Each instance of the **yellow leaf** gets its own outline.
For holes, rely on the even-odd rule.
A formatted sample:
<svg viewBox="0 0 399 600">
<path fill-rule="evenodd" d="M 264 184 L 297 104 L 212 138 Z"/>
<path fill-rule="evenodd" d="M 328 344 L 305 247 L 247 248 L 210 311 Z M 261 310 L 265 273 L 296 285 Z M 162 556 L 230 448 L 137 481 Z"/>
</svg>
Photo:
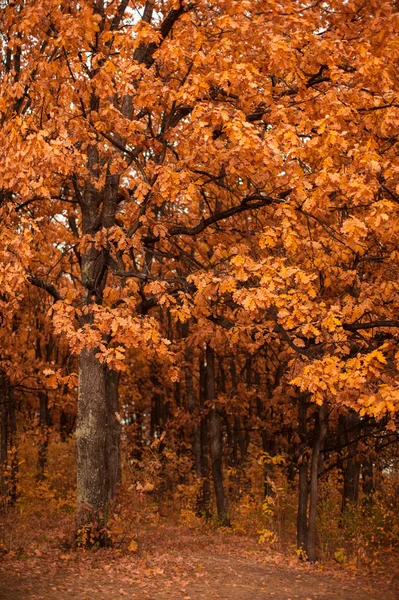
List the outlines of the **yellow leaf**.
<svg viewBox="0 0 399 600">
<path fill-rule="evenodd" d="M 133 540 L 134 541 L 131 541 L 128 547 L 128 550 L 131 552 L 137 552 L 138 550 L 138 546 L 137 542 Z"/>
</svg>

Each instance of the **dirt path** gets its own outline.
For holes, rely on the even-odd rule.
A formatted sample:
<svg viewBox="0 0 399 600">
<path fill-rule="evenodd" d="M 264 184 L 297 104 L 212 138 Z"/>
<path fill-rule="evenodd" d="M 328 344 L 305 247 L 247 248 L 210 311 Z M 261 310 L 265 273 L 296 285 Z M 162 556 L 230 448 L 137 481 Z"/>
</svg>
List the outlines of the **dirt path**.
<svg viewBox="0 0 399 600">
<path fill-rule="evenodd" d="M 399 600 L 398 580 L 393 577 L 383 582 L 370 576 L 352 575 L 343 571 L 327 570 L 321 571 L 317 567 L 300 564 L 296 561 L 287 562 L 277 555 L 268 554 L 253 548 L 248 541 L 217 536 L 179 536 L 168 541 L 163 540 L 155 551 L 147 552 L 142 548 L 138 555 L 119 555 L 112 551 L 102 551 L 95 553 L 56 553 L 4 561 L 0 566 L 0 599 L 5 600 L 112 600 L 120 599 L 145 600 L 348 600 Z"/>
</svg>

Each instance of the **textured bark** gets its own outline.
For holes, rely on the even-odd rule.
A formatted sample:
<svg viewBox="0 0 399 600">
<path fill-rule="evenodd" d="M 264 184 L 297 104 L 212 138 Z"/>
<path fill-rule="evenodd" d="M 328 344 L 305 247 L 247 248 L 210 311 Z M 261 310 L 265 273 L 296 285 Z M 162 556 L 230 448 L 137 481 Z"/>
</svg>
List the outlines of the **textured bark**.
<svg viewBox="0 0 399 600">
<path fill-rule="evenodd" d="M 114 466 L 116 453 L 115 449 L 116 433 L 113 422 L 109 416 L 109 411 L 113 410 L 114 399 L 108 407 L 107 399 L 106 366 L 101 364 L 96 356 L 98 349 L 85 347 L 79 357 L 78 421 L 76 434 L 77 448 L 77 525 L 81 543 L 87 545 L 97 544 L 104 545 L 107 541 L 105 525 L 108 514 L 108 503 L 113 494 L 112 488 L 118 476 L 118 469 Z M 87 183 L 82 197 L 78 197 L 82 213 L 82 235 L 94 236 L 101 227 L 109 228 L 114 224 L 117 204 L 118 176 L 108 175 L 102 192 L 96 189 L 93 183 L 99 176 L 99 160 L 98 151 L 95 146 L 90 146 L 87 153 L 88 159 L 87 166 L 91 178 Z M 85 291 L 84 304 L 89 307 L 93 304 L 101 304 L 107 277 L 107 260 L 106 251 L 91 245 L 80 256 L 81 274 L 81 281 Z M 92 322 L 90 310 L 80 318 L 80 326 L 90 326 Z M 98 100 L 93 96 L 91 109 L 97 110 Z M 108 392 L 117 381 L 112 382 L 109 377 Z M 109 471 L 111 459 L 113 471 L 111 475 Z M 87 529 L 88 536 L 84 537 Z"/>
<path fill-rule="evenodd" d="M 105 537 L 100 530 L 106 520 L 109 496 L 107 485 L 109 478 L 107 471 L 108 466 L 107 453 L 107 409 L 104 368 L 96 356 L 97 349 L 85 349 L 81 353 L 79 357 L 78 421 L 76 433 L 77 453 L 77 495 L 78 513 L 77 517 L 78 529 L 87 526 L 93 531 L 94 542 L 105 543 Z M 83 540 L 84 544 L 89 540 Z"/>
<path fill-rule="evenodd" d="M 207 346 L 206 353 L 206 397 L 210 407 L 209 418 L 209 428 L 210 452 L 213 478 L 219 524 L 226 526 L 230 524 L 228 504 L 223 475 L 223 463 L 221 425 L 219 412 L 216 405 L 215 388 L 215 359 L 214 350 L 209 346 Z"/>
<path fill-rule="evenodd" d="M 312 451 L 310 490 L 309 514 L 307 544 L 307 555 L 309 560 L 313 562 L 317 560 L 316 545 L 316 540 L 317 530 L 316 525 L 317 509 L 318 479 L 320 455 L 323 445 L 327 430 L 326 412 L 324 406 L 320 406 L 318 413 L 318 418 L 316 438 Z"/>
</svg>

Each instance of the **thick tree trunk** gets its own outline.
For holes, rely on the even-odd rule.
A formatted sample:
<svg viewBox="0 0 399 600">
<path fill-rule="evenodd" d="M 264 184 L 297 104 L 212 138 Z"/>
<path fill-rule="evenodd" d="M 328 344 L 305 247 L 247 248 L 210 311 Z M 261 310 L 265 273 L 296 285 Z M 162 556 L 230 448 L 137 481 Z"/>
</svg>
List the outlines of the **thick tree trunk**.
<svg viewBox="0 0 399 600">
<path fill-rule="evenodd" d="M 79 357 L 78 421 L 76 433 L 77 453 L 77 503 L 78 507 L 77 520 L 80 540 L 83 545 L 102 544 L 106 543 L 106 536 L 103 528 L 107 518 L 107 510 L 109 498 L 108 485 L 109 481 L 107 445 L 107 415 L 108 409 L 106 400 L 105 369 L 96 356 L 97 350 L 84 348 Z"/>
<path fill-rule="evenodd" d="M 117 459 L 117 431 L 109 414 L 114 407 L 118 381 L 106 376 L 107 367 L 101 363 L 96 356 L 99 350 L 88 346 L 84 348 L 79 357 L 78 423 L 76 432 L 77 454 L 77 516 L 78 536 L 82 545 L 105 544 L 107 540 L 105 524 L 108 516 L 108 504 L 118 476 Z M 82 235 L 95 236 L 101 227 L 109 228 L 114 225 L 117 202 L 118 176 L 108 175 L 103 189 L 100 193 L 93 182 L 100 177 L 98 147 L 89 145 L 87 152 L 88 159 L 87 166 L 90 175 L 82 195 L 77 196 L 82 212 Z M 80 319 L 80 327 L 90 327 L 93 319 L 91 307 L 102 304 L 107 275 L 106 251 L 90 244 L 80 256 L 81 282 L 85 290 L 84 305 L 86 309 Z M 92 96 L 92 109 L 97 110 L 98 98 Z M 111 390 L 111 399 L 108 407 L 107 392 Z M 111 460 L 113 473 L 108 472 Z"/>
<path fill-rule="evenodd" d="M 298 417 L 299 426 L 298 431 L 300 439 L 300 444 L 298 462 L 299 481 L 298 488 L 298 500 L 297 523 L 297 549 L 305 553 L 307 546 L 307 529 L 308 489 L 308 457 L 306 452 L 307 438 L 307 403 L 306 396 L 299 396 Z"/>
<path fill-rule="evenodd" d="M 310 491 L 309 514 L 308 528 L 307 545 L 307 555 L 309 560 L 313 562 L 317 560 L 316 545 L 316 541 L 317 529 L 316 525 L 317 509 L 318 479 L 320 455 L 323 445 L 327 430 L 326 412 L 324 406 L 320 406 L 318 413 L 317 436 L 312 451 L 311 470 Z"/>
<path fill-rule="evenodd" d="M 211 458 L 212 472 L 217 507 L 218 519 L 219 524 L 226 526 L 230 525 L 227 495 L 225 490 L 223 474 L 222 436 L 221 431 L 220 415 L 216 405 L 215 388 L 215 361 L 214 350 L 207 344 L 206 355 L 206 392 L 207 400 L 210 406 L 209 419 L 210 454 Z"/>
<path fill-rule="evenodd" d="M 120 448 L 120 439 L 121 431 L 120 422 L 118 417 L 119 411 L 119 399 L 118 392 L 120 376 L 119 372 L 105 368 L 105 387 L 107 410 L 107 438 L 106 442 L 107 450 L 107 460 L 108 488 L 108 499 L 111 500 L 114 498 L 117 484 L 121 482 L 122 478 L 121 453 Z"/>
</svg>

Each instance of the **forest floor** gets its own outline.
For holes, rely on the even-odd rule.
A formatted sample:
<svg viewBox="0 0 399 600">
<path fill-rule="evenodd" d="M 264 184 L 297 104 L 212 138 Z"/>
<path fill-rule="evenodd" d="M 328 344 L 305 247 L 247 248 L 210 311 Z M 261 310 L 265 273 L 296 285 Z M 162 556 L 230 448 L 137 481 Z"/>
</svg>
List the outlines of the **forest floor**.
<svg viewBox="0 0 399 600">
<path fill-rule="evenodd" d="M 147 600 L 332 600 L 399 600 L 399 576 L 387 565 L 381 566 L 373 572 L 361 570 L 351 571 L 342 566 L 312 565 L 300 562 L 295 558 L 290 559 L 256 544 L 253 538 L 220 532 L 194 532 L 186 527 L 160 523 L 142 531 L 137 552 L 119 552 L 115 550 L 79 551 L 62 548 L 62 540 L 53 540 L 49 543 L 34 545 L 24 551 L 7 553 L 0 561 L 0 599 L 5 600 L 114 600 L 118 599 Z"/>
</svg>

